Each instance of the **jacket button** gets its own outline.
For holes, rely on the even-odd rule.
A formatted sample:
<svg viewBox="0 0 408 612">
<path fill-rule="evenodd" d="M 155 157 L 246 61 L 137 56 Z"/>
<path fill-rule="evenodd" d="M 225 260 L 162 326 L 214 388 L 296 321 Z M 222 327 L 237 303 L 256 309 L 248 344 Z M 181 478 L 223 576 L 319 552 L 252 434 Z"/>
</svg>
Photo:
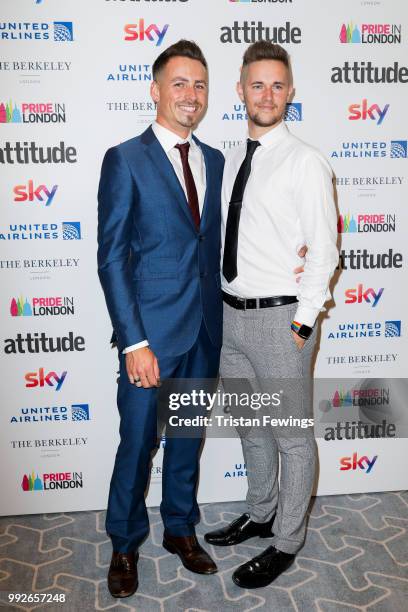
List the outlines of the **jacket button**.
<svg viewBox="0 0 408 612">
<path fill-rule="evenodd" d="M 198 235 L 198 239 L 199 241 L 203 241 L 205 240 L 205 236 L 200 234 Z"/>
<path fill-rule="evenodd" d="M 200 278 L 203 278 L 207 277 L 207 272 L 200 272 Z"/>
</svg>

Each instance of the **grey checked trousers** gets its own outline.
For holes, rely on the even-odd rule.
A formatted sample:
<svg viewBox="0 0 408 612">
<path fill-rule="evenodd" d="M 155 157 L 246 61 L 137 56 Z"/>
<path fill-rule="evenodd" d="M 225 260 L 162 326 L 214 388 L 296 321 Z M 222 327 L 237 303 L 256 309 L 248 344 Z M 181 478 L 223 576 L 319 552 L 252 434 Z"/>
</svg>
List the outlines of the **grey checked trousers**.
<svg viewBox="0 0 408 612">
<path fill-rule="evenodd" d="M 261 523 L 266 522 L 276 513 L 272 530 L 275 536 L 269 541 L 278 549 L 287 553 L 295 553 L 303 546 L 306 530 L 306 516 L 314 482 L 317 452 L 313 431 L 309 428 L 304 435 L 278 434 L 272 427 L 263 429 L 262 436 L 253 427 L 244 433 L 239 429 L 247 472 L 248 485 L 247 504 L 251 520 Z M 290 325 L 297 309 L 297 303 L 278 307 L 249 310 L 237 310 L 224 303 L 224 327 L 220 371 L 225 391 L 229 391 L 233 381 L 227 379 L 246 379 L 253 391 L 267 391 L 268 382 L 272 386 L 273 380 L 280 379 L 296 380 L 309 381 L 301 396 L 294 394 L 299 405 L 294 407 L 297 414 L 312 416 L 311 403 L 311 360 L 316 337 L 316 327 L 302 349 L 298 349 L 291 332 Z M 280 483 L 278 478 L 280 461 Z"/>
</svg>

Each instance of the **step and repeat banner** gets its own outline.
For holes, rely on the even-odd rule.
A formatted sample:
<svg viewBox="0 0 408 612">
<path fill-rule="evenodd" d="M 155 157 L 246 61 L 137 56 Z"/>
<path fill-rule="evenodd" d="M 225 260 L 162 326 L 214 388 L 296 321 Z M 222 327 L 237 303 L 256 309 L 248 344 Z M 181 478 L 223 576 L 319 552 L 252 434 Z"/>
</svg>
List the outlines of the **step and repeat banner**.
<svg viewBox="0 0 408 612">
<path fill-rule="evenodd" d="M 0 168 L 1 172 L 0 295 L 2 398 L 0 415 L 2 515 L 105 508 L 118 436 L 119 421 L 116 406 L 117 351 L 110 346 L 111 327 L 96 270 L 96 196 L 102 158 L 107 148 L 143 132 L 156 115 L 149 93 L 152 63 L 161 51 L 181 38 L 193 39 L 202 47 L 210 66 L 210 96 L 208 113 L 197 131 L 199 138 L 226 153 L 246 138 L 246 113 L 235 91 L 242 55 L 249 43 L 265 37 L 286 47 L 292 59 L 296 93 L 285 117 L 290 131 L 323 151 L 335 171 L 338 208 L 339 262 L 333 284 L 333 299 L 321 321 L 320 348 L 315 365 L 315 420 L 320 423 L 318 494 L 407 489 L 408 448 L 398 429 L 406 413 L 407 327 L 403 317 L 408 308 L 408 293 L 405 272 L 407 249 L 407 161 L 408 5 L 402 0 L 345 0 L 329 3 L 324 0 L 11 0 L 2 2 L 0 21 Z M 203 502 L 243 499 L 246 492 L 246 471 L 238 439 L 208 439 L 202 455 L 199 499 Z M 157 506 L 161 495 L 161 458 L 164 439 L 153 463 L 148 503 Z"/>
</svg>

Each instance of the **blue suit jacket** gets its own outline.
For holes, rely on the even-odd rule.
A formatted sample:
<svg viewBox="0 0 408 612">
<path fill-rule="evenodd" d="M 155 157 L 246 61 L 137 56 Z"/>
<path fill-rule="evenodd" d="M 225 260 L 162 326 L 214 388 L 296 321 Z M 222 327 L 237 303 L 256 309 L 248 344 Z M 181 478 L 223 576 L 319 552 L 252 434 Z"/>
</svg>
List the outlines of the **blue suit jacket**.
<svg viewBox="0 0 408 612">
<path fill-rule="evenodd" d="M 207 186 L 199 231 L 195 227 L 183 189 L 165 152 L 150 127 L 143 134 L 108 150 L 103 161 L 98 196 L 98 271 L 120 351 L 125 347 L 147 339 L 153 351 L 159 355 L 175 356 L 188 351 L 196 339 L 203 319 L 213 345 L 222 346 L 222 303 L 220 285 L 220 210 L 221 188 L 224 159 L 221 153 L 195 139 L 204 154 Z"/>
</svg>

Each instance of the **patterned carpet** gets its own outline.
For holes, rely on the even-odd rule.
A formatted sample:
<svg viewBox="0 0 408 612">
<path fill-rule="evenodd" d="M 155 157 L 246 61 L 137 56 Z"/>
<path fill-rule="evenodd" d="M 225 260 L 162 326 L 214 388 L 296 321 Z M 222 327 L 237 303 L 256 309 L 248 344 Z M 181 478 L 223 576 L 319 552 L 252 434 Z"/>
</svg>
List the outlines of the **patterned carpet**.
<svg viewBox="0 0 408 612">
<path fill-rule="evenodd" d="M 357 610 L 373 612 L 405 612 L 408 608 L 408 492 L 359 495 L 320 497 L 315 499 L 311 512 L 306 543 L 292 567 L 269 587 L 252 591 L 242 590 L 233 584 L 230 576 L 236 567 L 262 550 L 267 544 L 267 540 L 253 539 L 246 543 L 230 548 L 212 548 L 211 552 L 219 567 L 219 573 L 214 576 L 198 576 L 185 570 L 176 556 L 168 554 L 161 546 L 162 527 L 158 508 L 150 509 L 151 535 L 142 547 L 139 565 L 139 590 L 133 597 L 119 602 L 110 597 L 106 583 L 106 575 L 111 553 L 111 545 L 104 532 L 104 511 L 0 518 L 0 606 L 8 610 L 39 610 L 73 612 L 97 610 L 162 611 L 233 611 L 265 610 L 277 612 L 351 612 Z M 245 509 L 245 503 L 203 504 L 201 522 L 197 530 L 200 540 L 206 531 L 216 528 L 240 515 Z M 66 593 L 66 603 L 28 604 L 12 605 L 7 602 L 7 592 Z"/>
</svg>

